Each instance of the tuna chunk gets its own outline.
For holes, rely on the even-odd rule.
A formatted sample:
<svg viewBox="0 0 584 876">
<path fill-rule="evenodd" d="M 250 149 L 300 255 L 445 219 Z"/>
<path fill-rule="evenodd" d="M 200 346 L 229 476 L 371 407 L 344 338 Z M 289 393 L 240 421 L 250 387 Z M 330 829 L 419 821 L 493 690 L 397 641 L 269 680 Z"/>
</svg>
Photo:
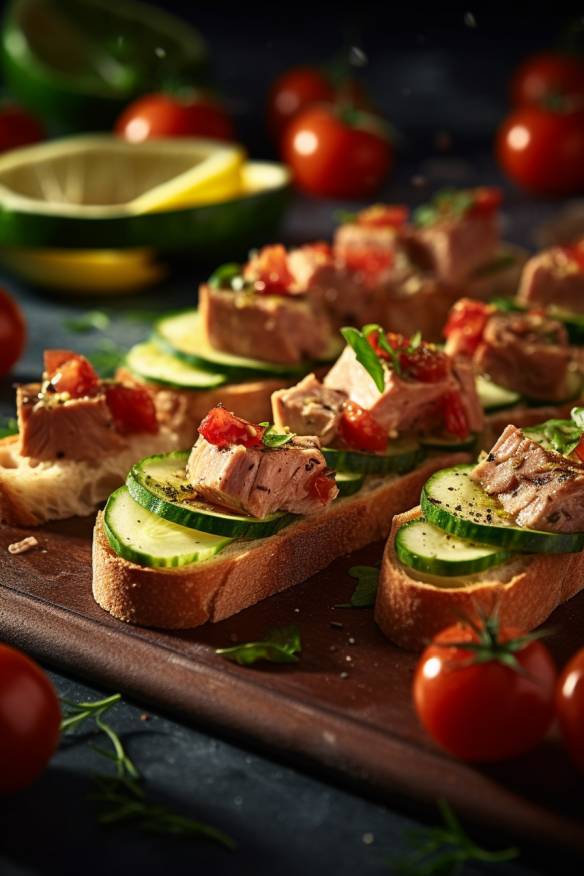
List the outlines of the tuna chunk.
<svg viewBox="0 0 584 876">
<path fill-rule="evenodd" d="M 467 215 L 454 220 L 450 218 L 438 221 L 427 227 L 411 228 L 405 242 L 409 258 L 422 269 L 434 273 L 439 280 L 448 285 L 461 285 L 472 276 L 474 272 L 494 259 L 499 247 L 499 230 L 497 216 L 493 215 L 479 216 Z"/>
<path fill-rule="evenodd" d="M 189 479 L 197 495 L 209 503 L 226 507 L 260 518 L 281 510 L 296 514 L 310 514 L 320 511 L 338 495 L 338 489 L 329 475 L 326 462 L 321 452 L 319 439 L 312 437 L 297 437 L 281 448 L 250 447 L 234 444 L 222 450 L 200 436 L 192 450 L 187 467 Z M 332 482 L 327 498 L 323 501 L 314 488 L 315 478 L 329 477 Z"/>
<path fill-rule="evenodd" d="M 359 364 L 351 347 L 347 346 L 324 380 L 324 385 L 328 388 L 345 391 L 350 399 L 371 412 L 375 419 L 389 434 L 405 430 L 421 431 L 442 426 L 442 415 L 440 403 L 445 394 L 454 391 L 460 393 L 469 419 L 469 429 L 478 431 L 482 426 L 482 411 L 478 402 L 474 381 L 469 380 L 463 364 L 456 366 L 464 376 L 461 383 L 454 368 L 444 379 L 433 382 L 423 382 L 400 377 L 392 369 L 385 369 L 385 389 L 381 394 L 368 372 Z"/>
<path fill-rule="evenodd" d="M 41 384 L 31 384 L 17 388 L 17 406 L 21 455 L 37 460 L 97 460 L 116 452 L 127 446 L 123 438 L 117 433 L 104 393 L 91 397 L 63 401 L 60 395 L 39 397 Z"/>
<path fill-rule="evenodd" d="M 472 478 L 480 483 L 489 495 L 496 496 L 507 513 L 511 515 L 519 526 L 558 532 L 575 532 L 584 531 L 584 465 L 567 459 L 560 454 L 542 447 L 513 425 L 508 425 L 487 456 L 473 471 Z"/>
<path fill-rule="evenodd" d="M 333 331 L 329 318 L 320 303 L 306 294 L 284 295 L 264 295 L 241 291 L 236 292 L 216 289 L 204 284 L 199 291 L 199 307 L 209 342 L 217 349 L 238 355 L 285 364 L 296 364 L 306 358 L 313 359 L 324 358 L 329 350 Z"/>
<path fill-rule="evenodd" d="M 295 386 L 272 393 L 272 406 L 274 422 L 277 427 L 288 427 L 290 431 L 300 435 L 316 435 L 324 446 L 329 445 L 335 438 L 342 413 L 343 402 L 348 398 L 346 391 L 326 388 L 313 374 L 309 374 Z"/>
<path fill-rule="evenodd" d="M 584 259 L 584 247 L 580 246 L 580 261 L 574 256 L 578 251 L 578 247 L 561 247 L 557 246 L 543 252 L 528 260 L 523 270 L 517 299 L 525 305 L 532 306 L 536 305 L 545 306 L 553 305 L 563 310 L 574 313 L 584 313 L 584 271 L 582 263 Z"/>
<path fill-rule="evenodd" d="M 489 318 L 484 329 L 482 340 L 474 355 L 475 364 L 479 372 L 487 374 L 495 383 L 532 398 L 552 401 L 565 398 L 568 391 L 567 382 L 571 357 L 566 328 L 559 322 L 541 315 L 516 313 L 496 313 Z"/>
<path fill-rule="evenodd" d="M 453 375 L 459 386 L 460 390 L 460 395 L 467 419 L 470 431 L 477 433 L 482 430 L 484 423 L 484 412 L 476 388 L 476 379 L 477 373 L 473 363 L 465 357 L 455 357 L 451 360 Z"/>
</svg>

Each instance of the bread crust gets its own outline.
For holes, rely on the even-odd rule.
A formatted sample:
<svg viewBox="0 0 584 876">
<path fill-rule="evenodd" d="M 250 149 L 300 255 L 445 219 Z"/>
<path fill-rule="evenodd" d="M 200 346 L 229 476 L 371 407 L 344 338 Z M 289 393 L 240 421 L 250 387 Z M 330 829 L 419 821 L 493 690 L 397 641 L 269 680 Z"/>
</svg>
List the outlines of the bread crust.
<svg viewBox="0 0 584 876">
<path fill-rule="evenodd" d="M 99 605 L 120 620 L 139 625 L 175 629 L 196 627 L 208 621 L 220 621 L 278 592 L 303 581 L 324 568 L 337 558 L 387 536 L 392 517 L 418 499 L 422 485 L 431 473 L 443 467 L 468 460 L 468 455 L 459 453 L 432 457 L 407 475 L 368 484 L 356 495 L 338 500 L 326 512 L 302 519 L 268 538 L 246 542 L 244 547 L 225 550 L 212 560 L 182 569 L 156 569 L 137 565 L 118 556 L 111 548 L 104 532 L 102 514 L 98 514 L 93 539 L 93 595 Z"/>
<path fill-rule="evenodd" d="M 496 609 L 502 623 L 527 631 L 535 628 L 545 621 L 554 609 L 584 588 L 584 553 L 528 555 L 493 569 L 470 586 L 455 588 L 444 588 L 414 579 L 400 563 L 395 552 L 395 536 L 401 526 L 421 516 L 421 510 L 418 506 L 394 518 L 382 562 L 375 611 L 375 621 L 387 637 L 398 646 L 410 650 L 420 650 L 442 629 L 459 620 L 461 616 L 476 617 L 478 609 L 488 613 Z"/>
</svg>

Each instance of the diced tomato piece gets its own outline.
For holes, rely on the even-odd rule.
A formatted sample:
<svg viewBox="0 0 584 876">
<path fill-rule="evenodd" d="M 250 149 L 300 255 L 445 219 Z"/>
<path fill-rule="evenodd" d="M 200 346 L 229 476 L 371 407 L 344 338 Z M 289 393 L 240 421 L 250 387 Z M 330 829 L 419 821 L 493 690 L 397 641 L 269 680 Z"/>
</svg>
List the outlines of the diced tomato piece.
<svg viewBox="0 0 584 876">
<path fill-rule="evenodd" d="M 309 485 L 309 490 L 311 494 L 317 498 L 324 504 L 328 502 L 336 486 L 334 478 L 330 475 L 319 471 L 313 478 Z"/>
<path fill-rule="evenodd" d="M 451 310 L 444 331 L 444 335 L 454 347 L 454 352 L 465 355 L 472 356 L 481 342 L 484 330 L 488 320 L 493 311 L 492 306 L 472 299 L 460 299 Z"/>
<path fill-rule="evenodd" d="M 289 293 L 294 278 L 288 267 L 288 257 L 285 247 L 279 244 L 264 247 L 254 256 L 249 261 L 244 271 L 245 277 L 254 281 L 255 291 L 262 294 L 275 294 L 284 295 Z"/>
<path fill-rule="evenodd" d="M 348 400 L 344 405 L 339 427 L 339 433 L 344 442 L 351 448 L 367 452 L 382 452 L 386 449 L 388 442 L 388 435 L 375 419 L 371 413 L 354 402 Z"/>
<path fill-rule="evenodd" d="M 494 187 L 479 187 L 474 190 L 474 196 L 473 203 L 468 212 L 468 215 L 487 216 L 495 212 L 501 205 L 503 201 L 503 194 L 500 188 Z"/>
<path fill-rule="evenodd" d="M 577 244 L 562 246 L 561 249 L 570 261 L 574 263 L 578 266 L 579 271 L 584 272 L 584 241 Z"/>
<path fill-rule="evenodd" d="M 443 379 L 448 375 L 450 368 L 450 361 L 447 355 L 433 345 L 423 341 L 413 348 L 411 341 L 400 334 L 389 332 L 386 336 L 388 343 L 397 354 L 401 370 L 404 375 L 421 382 L 436 382 Z M 379 357 L 391 362 L 391 355 L 379 345 L 379 333 L 373 332 L 367 338 Z"/>
<path fill-rule="evenodd" d="M 459 392 L 455 391 L 451 391 L 442 396 L 442 410 L 444 419 L 444 423 L 446 432 L 459 438 L 464 439 L 468 437 L 470 432 L 467 415 Z"/>
<path fill-rule="evenodd" d="M 117 431 L 122 434 L 148 433 L 156 434 L 159 429 L 154 402 L 149 392 L 144 388 L 126 386 L 114 383 L 105 386 L 106 401 L 112 416 Z"/>
<path fill-rule="evenodd" d="M 329 260 L 332 260 L 333 252 L 331 245 L 325 241 L 316 241 L 316 242 L 305 244 L 300 248 L 304 251 L 315 253 Z"/>
<path fill-rule="evenodd" d="M 85 357 L 68 350 L 47 350 L 44 355 L 45 375 L 56 392 L 67 392 L 73 399 L 95 395 L 101 384 L 100 378 L 91 364 Z"/>
<path fill-rule="evenodd" d="M 380 274 L 392 268 L 395 258 L 394 254 L 391 250 L 362 245 L 351 245 L 345 247 L 339 253 L 340 259 L 346 268 L 351 271 L 358 272 L 362 275 L 366 282 L 375 282 Z"/>
<path fill-rule="evenodd" d="M 580 440 L 574 451 L 574 452 L 579 459 L 584 462 L 584 434 Z"/>
<path fill-rule="evenodd" d="M 376 204 L 360 212 L 357 216 L 357 224 L 363 227 L 376 228 L 399 228 L 407 222 L 409 215 L 409 208 L 403 205 L 392 205 Z"/>
<path fill-rule="evenodd" d="M 208 442 L 220 448 L 226 448 L 234 444 L 242 445 L 246 447 L 256 447 L 262 445 L 262 439 L 265 431 L 264 427 L 249 422 L 224 409 L 222 406 L 218 405 L 211 410 L 200 423 L 198 431 Z"/>
</svg>

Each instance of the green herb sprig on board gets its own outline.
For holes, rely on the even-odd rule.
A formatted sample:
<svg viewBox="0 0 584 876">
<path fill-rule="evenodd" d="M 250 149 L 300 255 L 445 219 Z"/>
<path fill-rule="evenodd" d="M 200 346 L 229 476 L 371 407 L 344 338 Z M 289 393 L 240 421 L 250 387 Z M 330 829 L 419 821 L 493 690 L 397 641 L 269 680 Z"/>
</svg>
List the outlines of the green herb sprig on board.
<svg viewBox="0 0 584 876">
<path fill-rule="evenodd" d="M 261 661 L 276 663 L 297 663 L 302 649 L 300 633 L 296 626 L 291 625 L 285 627 L 272 629 L 267 632 L 263 640 L 239 644 L 224 648 L 217 649 L 216 653 L 231 661 L 243 666 L 249 666 Z"/>
<path fill-rule="evenodd" d="M 349 568 L 349 575 L 353 578 L 357 579 L 357 584 L 352 594 L 349 602 L 335 605 L 334 608 L 366 608 L 374 606 L 377 594 L 379 575 L 379 566 L 370 566 L 362 565 Z"/>
</svg>

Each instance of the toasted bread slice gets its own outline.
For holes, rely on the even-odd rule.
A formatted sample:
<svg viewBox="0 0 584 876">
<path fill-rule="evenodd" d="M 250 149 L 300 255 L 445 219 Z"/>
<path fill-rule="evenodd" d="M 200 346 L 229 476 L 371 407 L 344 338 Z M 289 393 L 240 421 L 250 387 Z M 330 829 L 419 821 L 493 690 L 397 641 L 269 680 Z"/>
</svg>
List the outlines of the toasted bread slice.
<svg viewBox="0 0 584 876">
<path fill-rule="evenodd" d="M 116 379 L 126 384 L 143 386 L 149 389 L 153 396 L 159 421 L 178 435 L 180 446 L 188 447 L 192 446 L 198 425 L 211 408 L 221 402 L 226 409 L 253 422 L 272 420 L 271 396 L 274 391 L 294 384 L 298 379 L 277 377 L 238 383 L 227 384 L 214 389 L 200 390 L 176 389 L 168 386 L 140 380 L 134 373 L 122 367 L 117 372 Z"/>
<path fill-rule="evenodd" d="M 104 531 L 102 513 L 98 515 L 94 532 L 93 551 L 93 594 L 99 605 L 120 620 L 140 625 L 167 628 L 192 628 L 209 621 L 220 621 L 278 592 L 303 581 L 330 564 L 334 559 L 387 536 L 392 517 L 418 498 L 422 485 L 431 473 L 445 466 L 468 460 L 468 455 L 459 453 L 432 457 L 410 472 L 401 476 L 369 477 L 361 490 L 355 495 L 337 500 L 325 511 L 299 520 L 272 536 L 256 540 L 236 540 L 212 559 L 186 567 L 164 570 L 137 565 L 118 556 L 111 548 Z"/>
<path fill-rule="evenodd" d="M 476 617 L 478 609 L 490 614 L 495 608 L 502 623 L 528 631 L 543 623 L 555 608 L 578 593 L 584 586 L 584 553 L 559 554 L 517 555 L 505 563 L 475 575 L 464 577 L 464 585 L 447 587 L 414 577 L 415 573 L 400 563 L 395 552 L 395 536 L 400 527 L 421 516 L 420 508 L 416 507 L 394 518 L 382 562 L 375 611 L 375 620 L 385 635 L 399 646 L 409 650 L 420 650 L 442 629 L 464 617 Z"/>
<path fill-rule="evenodd" d="M 50 520 L 63 519 L 73 516 L 84 516 L 94 512 L 97 507 L 114 489 L 122 484 L 130 467 L 138 460 L 148 455 L 170 451 L 179 447 L 177 436 L 163 427 L 157 435 L 141 434 L 127 437 L 126 445 L 122 450 L 95 461 L 77 461 L 71 460 L 37 461 L 20 455 L 20 439 L 18 435 L 8 437 L 0 441 L 0 522 L 18 526 L 36 526 Z"/>
</svg>

